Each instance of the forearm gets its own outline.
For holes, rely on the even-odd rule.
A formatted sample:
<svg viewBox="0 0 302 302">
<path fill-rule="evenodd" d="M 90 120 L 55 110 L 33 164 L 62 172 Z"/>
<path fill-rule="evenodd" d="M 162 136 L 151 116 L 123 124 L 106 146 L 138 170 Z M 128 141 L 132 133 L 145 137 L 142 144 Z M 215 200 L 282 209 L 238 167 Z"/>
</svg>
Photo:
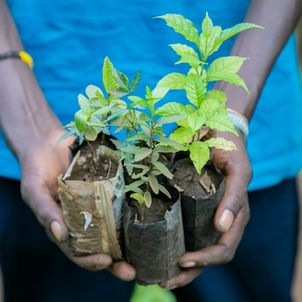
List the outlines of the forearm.
<svg viewBox="0 0 302 302">
<path fill-rule="evenodd" d="M 239 35 L 232 50 L 232 55 L 247 57 L 249 58 L 242 67 L 239 73 L 245 80 L 250 90 L 249 95 L 241 89 L 225 83 L 219 83 L 218 88 L 226 92 L 228 96 L 228 107 L 234 109 L 243 114 L 250 119 L 252 115 L 261 92 L 267 77 L 277 57 L 293 31 L 298 21 L 302 11 L 302 0 L 252 0 L 246 16 L 245 21 L 257 24 L 263 26 L 264 30 L 255 29 L 244 32 Z"/>
<path fill-rule="evenodd" d="M 47 134 L 60 128 L 60 123 L 50 109 L 41 91 L 33 73 L 27 65 L 19 60 L 11 59 L 0 61 L 0 125 L 12 149 L 19 158 L 27 147 L 45 140 Z M 5 1 L 0 1 L 0 54 L 12 50 L 22 50 L 22 44 L 19 38 L 16 28 L 7 8 Z"/>
</svg>

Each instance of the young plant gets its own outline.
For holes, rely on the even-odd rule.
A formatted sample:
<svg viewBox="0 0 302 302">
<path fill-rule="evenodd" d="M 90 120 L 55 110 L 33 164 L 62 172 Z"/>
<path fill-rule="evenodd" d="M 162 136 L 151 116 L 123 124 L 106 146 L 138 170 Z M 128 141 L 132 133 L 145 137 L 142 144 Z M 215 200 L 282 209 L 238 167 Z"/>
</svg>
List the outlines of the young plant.
<svg viewBox="0 0 302 302">
<path fill-rule="evenodd" d="M 201 32 L 194 26 L 193 22 L 178 14 L 167 14 L 156 18 L 164 19 L 168 26 L 172 27 L 176 32 L 182 35 L 185 39 L 193 44 L 193 47 L 186 44 L 171 44 L 170 47 L 181 57 L 175 64 L 185 63 L 191 66 L 186 74 L 174 72 L 163 77 L 158 83 L 152 93 L 155 98 L 161 99 L 171 90 L 185 90 L 189 104 L 183 104 L 175 102 L 170 102 L 158 109 L 157 113 L 168 116 L 180 114 L 182 117 L 177 123 L 179 127 L 170 135 L 170 139 L 181 144 L 181 150 L 189 151 L 191 159 L 199 175 L 202 169 L 210 157 L 210 148 L 217 148 L 229 151 L 236 148 L 233 142 L 222 138 L 210 138 L 201 142 L 200 138 L 211 129 L 230 132 L 237 134 L 236 130 L 232 122 L 229 118 L 226 105 L 227 97 L 225 93 L 214 89 L 209 91 L 208 83 L 218 81 L 222 81 L 239 86 L 248 92 L 248 89 L 244 81 L 238 74 L 239 69 L 247 58 L 236 56 L 229 56 L 217 58 L 210 65 L 208 62 L 209 57 L 218 50 L 224 42 L 240 32 L 254 28 L 261 28 L 263 27 L 250 23 L 241 23 L 224 30 L 219 26 L 215 26 L 207 13 L 201 24 Z"/>
<path fill-rule="evenodd" d="M 166 137 L 163 131 L 163 125 L 170 123 L 174 123 L 180 118 L 180 114 L 166 116 L 161 114 L 156 109 L 156 104 L 159 99 L 155 98 L 147 85 L 145 98 L 134 96 L 127 97 L 131 103 L 127 112 L 122 117 L 122 121 L 120 121 L 119 126 L 127 130 L 126 140 L 122 142 L 114 141 L 117 147 L 122 153 L 122 158 L 128 174 L 133 181 L 125 187 L 125 192 L 132 192 L 130 197 L 137 201 L 142 210 L 141 215 L 143 220 L 143 205 L 149 208 L 152 203 L 152 193 L 157 194 L 161 192 L 171 199 L 169 191 L 164 186 L 159 183 L 157 177 L 162 175 L 170 179 L 174 178 L 172 174 L 166 166 L 162 162 L 165 153 L 175 152 L 181 145 Z"/>
</svg>

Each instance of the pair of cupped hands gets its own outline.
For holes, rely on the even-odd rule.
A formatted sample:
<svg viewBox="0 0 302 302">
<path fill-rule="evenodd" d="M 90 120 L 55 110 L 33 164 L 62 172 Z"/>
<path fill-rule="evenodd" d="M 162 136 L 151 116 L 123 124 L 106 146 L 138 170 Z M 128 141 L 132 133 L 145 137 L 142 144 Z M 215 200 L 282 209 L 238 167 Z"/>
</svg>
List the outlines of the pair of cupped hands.
<svg viewBox="0 0 302 302">
<path fill-rule="evenodd" d="M 128 281 L 135 279 L 135 271 L 133 267 L 124 261 L 114 262 L 110 256 L 103 254 L 98 254 L 81 257 L 73 256 L 68 245 L 68 230 L 64 222 L 62 211 L 57 194 L 57 178 L 60 174 L 65 172 L 70 162 L 70 151 L 69 147 L 73 142 L 74 138 L 70 138 L 58 144 L 58 139 L 62 134 L 62 129 L 54 132 L 46 138 L 34 144 L 19 157 L 20 164 L 22 169 L 21 190 L 23 199 L 34 213 L 36 217 L 45 229 L 49 237 L 71 261 L 83 268 L 94 271 L 109 269 L 113 275 L 123 280 Z M 223 199 L 215 214 L 215 227 L 223 233 L 217 244 L 194 252 L 186 253 L 178 260 L 181 271 L 176 277 L 159 285 L 170 290 L 188 284 L 200 274 L 205 267 L 229 262 L 234 256 L 249 218 L 249 208 L 247 196 L 247 187 L 251 177 L 251 169 L 246 151 L 245 140 L 242 135 L 224 134 L 220 133 L 212 135 L 230 139 L 236 144 L 237 150 L 233 151 L 213 150 L 212 155 L 212 160 L 225 176 L 226 184 Z"/>
</svg>

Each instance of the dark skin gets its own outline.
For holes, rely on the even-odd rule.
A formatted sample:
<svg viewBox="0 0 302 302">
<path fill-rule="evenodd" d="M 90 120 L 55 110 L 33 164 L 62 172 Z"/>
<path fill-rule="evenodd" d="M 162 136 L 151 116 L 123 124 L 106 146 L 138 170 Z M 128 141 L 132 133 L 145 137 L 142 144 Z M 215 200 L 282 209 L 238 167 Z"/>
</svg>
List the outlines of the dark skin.
<svg viewBox="0 0 302 302">
<path fill-rule="evenodd" d="M 24 200 L 30 207 L 51 238 L 68 257 L 79 266 L 92 270 L 100 270 L 109 267 L 115 275 L 124 280 L 132 280 L 135 276 L 135 270 L 123 261 L 113 265 L 110 257 L 106 255 L 94 255 L 86 257 L 73 257 L 67 245 L 68 231 L 63 221 L 62 212 L 56 196 L 57 182 L 57 176 L 66 170 L 69 162 L 69 155 L 68 145 L 72 142 L 66 141 L 59 145 L 55 144 L 56 139 L 62 134 L 61 125 L 48 106 L 46 101 L 32 72 L 24 63 L 16 60 L 8 60 L 0 62 L 0 124 L 12 149 L 19 160 L 22 170 L 22 178 L 21 183 Z M 246 81 L 251 92 L 249 96 L 238 88 L 221 82 L 216 86 L 227 93 L 229 107 L 243 114 L 250 119 L 265 81 L 276 58 L 295 26 L 302 11 L 302 2 L 298 0 L 252 0 L 245 20 L 264 26 L 266 30 L 251 30 L 239 35 L 233 48 L 232 54 L 251 58 L 239 72 Z M 222 201 L 216 213 L 215 220 L 216 228 L 224 233 L 217 245 L 212 246 L 197 252 L 184 254 L 178 264 L 184 269 L 178 276 L 161 285 L 171 289 L 186 285 L 199 275 L 203 268 L 207 266 L 225 263 L 232 259 L 243 234 L 245 226 L 249 219 L 249 210 L 247 198 L 247 187 L 251 177 L 251 170 L 249 161 L 246 151 L 245 140 L 242 135 L 237 136 L 212 132 L 213 136 L 223 136 L 234 141 L 238 150 L 233 152 L 226 152 L 219 150 L 213 151 L 213 161 L 226 176 L 226 190 Z M 22 49 L 22 45 L 6 5 L 5 1 L 0 1 L 0 53 L 13 49 L 18 50 Z"/>
</svg>

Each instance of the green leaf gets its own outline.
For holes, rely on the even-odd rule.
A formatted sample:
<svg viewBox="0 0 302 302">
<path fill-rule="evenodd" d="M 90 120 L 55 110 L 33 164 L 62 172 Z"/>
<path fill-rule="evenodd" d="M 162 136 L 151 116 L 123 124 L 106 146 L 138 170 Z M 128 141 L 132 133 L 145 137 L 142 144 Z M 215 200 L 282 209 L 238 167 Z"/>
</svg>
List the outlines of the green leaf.
<svg viewBox="0 0 302 302">
<path fill-rule="evenodd" d="M 176 32 L 184 36 L 185 39 L 198 45 L 198 41 L 199 37 L 198 31 L 195 27 L 192 21 L 179 14 L 166 14 L 155 18 L 157 18 L 164 19 L 169 27 L 172 27 L 175 31 Z"/>
<path fill-rule="evenodd" d="M 141 73 L 139 70 L 135 75 L 131 83 L 130 84 L 130 88 L 129 86 L 130 91 L 134 91 L 135 90 L 137 86 L 140 81 L 141 77 Z"/>
<path fill-rule="evenodd" d="M 192 143 L 189 150 L 190 150 L 190 157 L 193 163 L 198 174 L 201 174 L 201 171 L 202 169 L 210 158 L 210 152 L 209 148 L 207 144 L 201 141 L 196 141 Z"/>
<path fill-rule="evenodd" d="M 117 89 L 116 80 L 114 74 L 114 69 L 113 65 L 110 60 L 109 57 L 105 57 L 103 65 L 102 73 L 103 79 L 103 84 L 107 93 L 109 93 L 114 90 Z"/>
<path fill-rule="evenodd" d="M 221 138 L 217 137 L 219 138 L 211 138 L 208 140 L 204 142 L 211 148 L 221 149 L 226 151 L 230 151 L 237 150 L 236 146 L 233 141 L 224 139 L 225 138 Z"/>
<path fill-rule="evenodd" d="M 227 96 L 226 96 L 225 92 L 217 90 L 211 90 L 209 91 L 208 91 L 205 97 L 205 100 L 211 99 L 215 99 L 221 102 L 225 105 L 227 100 Z"/>
<path fill-rule="evenodd" d="M 169 179 L 173 179 L 173 175 L 165 165 L 160 162 L 155 162 L 153 163 L 156 168 L 166 177 Z"/>
<path fill-rule="evenodd" d="M 141 192 L 142 194 L 142 191 L 139 187 L 145 183 L 145 181 L 143 180 L 139 180 L 135 181 L 129 184 L 124 187 L 124 192 L 126 193 L 130 191 L 136 192 L 139 193 Z"/>
<path fill-rule="evenodd" d="M 171 133 L 170 138 L 176 142 L 180 144 L 182 144 L 189 143 L 194 135 L 195 133 L 191 128 L 181 127 L 180 127 L 175 130 L 175 131 Z"/>
<path fill-rule="evenodd" d="M 227 57 L 222 57 L 215 60 L 210 66 L 207 73 L 207 79 L 209 82 L 214 81 L 220 81 L 220 80 L 239 86 L 243 88 L 248 92 L 248 89 L 243 79 L 242 79 L 236 74 L 246 59 L 246 58 L 235 56 L 231 56 Z"/>
<path fill-rule="evenodd" d="M 157 179 L 154 175 L 151 174 L 149 177 L 149 183 L 152 190 L 155 194 L 158 194 L 159 192 L 159 185 Z"/>
<path fill-rule="evenodd" d="M 160 191 L 164 194 L 169 198 L 171 199 L 171 195 L 169 191 L 163 186 L 159 184 L 159 191 Z"/>
<path fill-rule="evenodd" d="M 202 115 L 197 111 L 195 111 L 195 112 L 189 115 L 187 119 L 188 126 L 194 131 L 192 132 L 196 132 L 196 131 L 201 129 L 204 124 L 204 119 Z"/>
<path fill-rule="evenodd" d="M 205 17 L 202 22 L 202 31 L 206 38 L 207 38 L 211 35 L 213 28 L 213 23 L 207 12 Z"/>
<path fill-rule="evenodd" d="M 152 149 L 146 148 L 140 148 L 135 155 L 135 158 L 134 158 L 136 162 L 140 161 L 147 157 L 152 153 Z"/>
<path fill-rule="evenodd" d="M 203 62 L 206 62 L 209 56 L 220 48 L 219 47 L 217 44 L 217 41 L 219 38 L 222 31 L 222 28 L 219 26 L 214 26 L 211 31 L 211 33 L 207 38 L 203 32 L 200 36 L 199 45 L 200 52 L 201 52 L 203 56 L 202 58 Z"/>
<path fill-rule="evenodd" d="M 227 29 L 223 30 L 217 42 L 217 43 L 221 43 L 220 44 L 232 37 L 246 30 L 255 28 L 260 29 L 264 29 L 263 27 L 252 23 L 240 23 L 236 25 Z"/>
<path fill-rule="evenodd" d="M 156 110 L 156 114 L 161 115 L 171 115 L 182 114 L 186 114 L 187 112 L 187 108 L 185 105 L 175 102 L 169 102 L 164 105 L 160 107 Z"/>
<path fill-rule="evenodd" d="M 90 106 L 89 101 L 83 94 L 79 94 L 78 97 L 78 102 L 80 109 L 82 109 L 85 114 L 88 114 L 90 110 Z"/>
<path fill-rule="evenodd" d="M 136 193 L 132 193 L 130 196 L 130 198 L 132 198 L 136 200 L 140 205 L 144 203 L 144 196 L 142 194 Z"/>
<path fill-rule="evenodd" d="M 150 192 L 148 191 L 147 190 L 144 194 L 144 198 L 145 204 L 147 208 L 150 208 L 152 203 L 152 197 Z"/>
<path fill-rule="evenodd" d="M 190 65 L 191 67 L 196 68 L 198 67 L 201 62 L 197 53 L 196 53 L 194 49 L 184 44 L 171 44 L 170 46 L 181 58 L 174 64 L 186 63 Z"/>
<path fill-rule="evenodd" d="M 99 96 L 97 95 L 102 95 L 103 97 L 103 94 L 100 88 L 96 86 L 92 85 L 88 85 L 85 90 L 87 96 L 91 99 L 97 97 Z"/>
<path fill-rule="evenodd" d="M 197 107 L 199 107 L 202 102 L 203 101 L 206 90 L 206 85 L 202 78 L 199 76 L 195 74 L 189 74 L 187 77 L 187 82 L 185 88 L 187 97 L 190 102 Z"/>
<path fill-rule="evenodd" d="M 83 133 L 84 136 L 86 140 L 93 141 L 95 141 L 97 137 L 97 132 L 95 128 L 93 127 L 86 127 Z"/>
<path fill-rule="evenodd" d="M 186 83 L 186 76 L 180 73 L 170 73 L 165 76 L 158 82 L 156 86 L 152 92 L 152 96 L 155 98 L 162 98 L 167 94 L 169 90 L 174 89 L 182 89 L 185 87 Z"/>
<path fill-rule="evenodd" d="M 87 119 L 87 115 L 82 111 L 84 110 L 80 110 L 75 113 L 74 121 L 75 119 L 75 125 L 76 127 L 79 132 L 83 132 L 86 127 Z"/>
</svg>

